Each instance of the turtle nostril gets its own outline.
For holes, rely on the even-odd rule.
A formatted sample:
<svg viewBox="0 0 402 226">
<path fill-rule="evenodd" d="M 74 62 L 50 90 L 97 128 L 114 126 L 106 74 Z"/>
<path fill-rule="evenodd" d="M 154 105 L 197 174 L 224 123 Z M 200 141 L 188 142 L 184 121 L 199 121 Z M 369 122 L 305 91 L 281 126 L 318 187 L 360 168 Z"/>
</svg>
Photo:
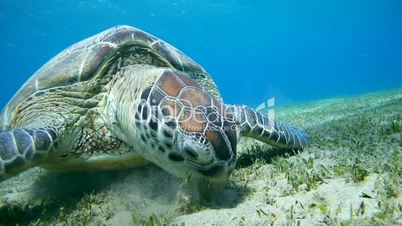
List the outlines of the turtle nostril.
<svg viewBox="0 0 402 226">
<path fill-rule="evenodd" d="M 188 146 L 185 146 L 183 150 L 185 153 L 193 158 L 197 158 L 198 156 L 198 155 L 194 149 Z"/>
</svg>

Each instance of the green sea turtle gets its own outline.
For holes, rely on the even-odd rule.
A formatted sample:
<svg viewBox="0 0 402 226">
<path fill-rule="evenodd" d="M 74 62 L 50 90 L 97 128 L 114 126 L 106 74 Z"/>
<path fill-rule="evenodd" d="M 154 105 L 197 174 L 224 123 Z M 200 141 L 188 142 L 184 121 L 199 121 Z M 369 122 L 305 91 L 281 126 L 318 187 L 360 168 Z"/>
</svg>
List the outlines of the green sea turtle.
<svg viewBox="0 0 402 226">
<path fill-rule="evenodd" d="M 213 80 L 203 68 L 188 57 L 167 43 L 141 30 L 128 26 L 117 26 L 77 43 L 63 51 L 38 70 L 22 87 L 6 106 L 0 117 L 0 182 L 29 168 L 37 166 L 55 170 L 81 170 L 126 168 L 150 162 L 179 177 L 186 177 L 190 174 L 197 178 L 208 178 L 219 181 L 225 180 L 233 170 L 236 162 L 236 145 L 240 136 L 247 136 L 281 148 L 298 149 L 309 143 L 309 137 L 303 131 L 281 122 L 276 121 L 244 105 L 225 105 Z"/>
</svg>

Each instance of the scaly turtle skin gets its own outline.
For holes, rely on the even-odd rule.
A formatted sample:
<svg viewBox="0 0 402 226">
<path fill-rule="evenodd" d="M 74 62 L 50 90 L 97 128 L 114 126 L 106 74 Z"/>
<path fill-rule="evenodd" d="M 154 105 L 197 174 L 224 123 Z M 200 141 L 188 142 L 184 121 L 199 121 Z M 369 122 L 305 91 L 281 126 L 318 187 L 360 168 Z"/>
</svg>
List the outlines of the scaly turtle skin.
<svg viewBox="0 0 402 226">
<path fill-rule="evenodd" d="M 233 170 L 236 162 L 236 146 L 240 136 L 251 137 L 280 148 L 298 149 L 309 143 L 309 137 L 302 131 L 287 124 L 276 121 L 244 105 L 225 105 L 214 82 L 203 68 L 175 48 L 161 40 L 133 27 L 125 26 L 117 26 L 80 42 L 63 51 L 37 71 L 23 86 L 8 104 L 1 115 L 0 124 L 0 181 L 7 179 L 31 167 L 38 166 L 55 170 L 76 170 L 125 168 L 151 162 L 179 177 L 186 177 L 190 174 L 197 178 L 207 178 L 218 181 L 225 180 Z"/>
</svg>

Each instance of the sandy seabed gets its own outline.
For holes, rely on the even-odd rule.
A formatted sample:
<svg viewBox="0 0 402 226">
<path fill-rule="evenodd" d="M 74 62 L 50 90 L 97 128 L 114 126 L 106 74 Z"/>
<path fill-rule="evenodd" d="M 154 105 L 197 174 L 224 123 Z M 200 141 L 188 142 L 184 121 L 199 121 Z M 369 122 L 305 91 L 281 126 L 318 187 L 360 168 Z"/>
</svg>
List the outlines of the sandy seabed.
<svg viewBox="0 0 402 226">
<path fill-rule="evenodd" d="M 152 165 L 126 170 L 85 173 L 51 173 L 39 168 L 34 168 L 0 184 L 0 225 L 168 225 L 402 225 L 402 157 L 401 153 L 402 141 L 402 89 L 356 96 L 323 100 L 276 109 L 276 117 L 305 129 L 312 136 L 313 144 L 298 153 L 289 152 L 285 153 L 253 140 L 243 138 L 238 147 L 238 162 L 235 170 L 227 184 L 211 189 L 210 197 L 206 200 L 178 179 Z"/>
</svg>

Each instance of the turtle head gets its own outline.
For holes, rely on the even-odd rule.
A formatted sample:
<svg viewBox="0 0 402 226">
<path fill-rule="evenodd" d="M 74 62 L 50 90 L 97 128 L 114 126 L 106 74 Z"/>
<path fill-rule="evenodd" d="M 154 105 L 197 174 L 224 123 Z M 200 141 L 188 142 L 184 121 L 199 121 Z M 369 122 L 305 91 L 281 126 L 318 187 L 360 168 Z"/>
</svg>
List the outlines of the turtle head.
<svg viewBox="0 0 402 226">
<path fill-rule="evenodd" d="M 145 120 L 141 123 L 147 128 L 142 130 L 141 139 L 147 150 L 144 155 L 149 160 L 175 175 L 182 177 L 192 176 L 205 177 L 217 180 L 225 180 L 234 168 L 236 160 L 236 147 L 239 134 L 237 125 L 232 114 L 226 112 L 226 106 L 219 100 L 204 90 L 194 81 L 190 79 L 184 74 L 175 70 L 165 70 L 158 78 L 156 82 L 144 90 L 141 96 L 141 104 L 138 108 L 136 115 L 137 120 Z"/>
</svg>

